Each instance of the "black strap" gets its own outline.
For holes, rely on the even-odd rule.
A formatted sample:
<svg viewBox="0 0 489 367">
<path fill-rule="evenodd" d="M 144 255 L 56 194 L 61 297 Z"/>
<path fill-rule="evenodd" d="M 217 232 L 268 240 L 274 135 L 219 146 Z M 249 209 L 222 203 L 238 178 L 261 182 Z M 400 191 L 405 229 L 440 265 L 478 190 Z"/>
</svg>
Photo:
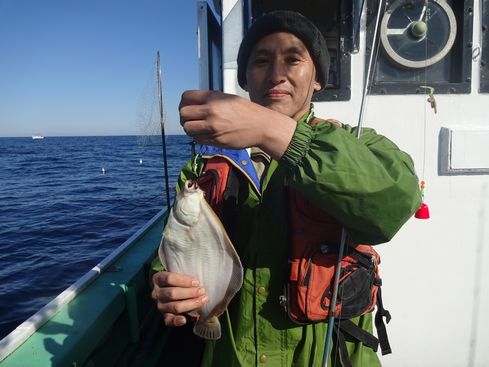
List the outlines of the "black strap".
<svg viewBox="0 0 489 367">
<path fill-rule="evenodd" d="M 355 324 L 350 320 L 342 320 L 338 322 L 338 327 L 344 332 L 348 334 L 361 342 L 365 345 L 371 348 L 375 351 L 378 349 L 379 341 L 376 337 Z"/>
<path fill-rule="evenodd" d="M 359 341 L 363 344 L 371 348 L 375 351 L 378 349 L 379 341 L 376 337 L 356 325 L 350 320 L 343 320 L 339 321 L 335 321 L 334 328 L 336 334 L 339 354 L 340 359 L 342 367 L 353 367 L 349 356 L 344 333 L 349 335 Z"/>
<path fill-rule="evenodd" d="M 386 327 L 384 323 L 383 318 L 384 316 L 386 319 L 386 323 L 390 323 L 391 317 L 390 312 L 384 309 L 381 294 L 381 289 L 379 286 L 377 294 L 377 311 L 375 317 L 375 325 L 376 327 L 382 354 L 383 355 L 392 353 L 387 334 Z"/>
<path fill-rule="evenodd" d="M 373 267 L 372 259 L 372 255 L 363 252 L 355 248 L 353 248 L 353 250 L 350 254 L 353 258 L 357 259 L 358 262 L 366 268 L 368 269 L 372 267 Z"/>
<path fill-rule="evenodd" d="M 235 244 L 237 243 L 236 238 L 236 232 L 238 225 L 236 218 L 238 202 L 240 183 L 240 179 L 237 170 L 231 167 L 227 181 L 225 190 L 223 194 L 222 203 L 222 213 L 220 218 L 232 242 Z"/>
<path fill-rule="evenodd" d="M 348 351 L 346 346 L 346 342 L 343 334 L 339 327 L 337 322 L 335 322 L 334 327 L 335 332 L 336 332 L 338 347 L 340 360 L 343 367 L 352 367 L 352 364 L 348 354 Z"/>
</svg>

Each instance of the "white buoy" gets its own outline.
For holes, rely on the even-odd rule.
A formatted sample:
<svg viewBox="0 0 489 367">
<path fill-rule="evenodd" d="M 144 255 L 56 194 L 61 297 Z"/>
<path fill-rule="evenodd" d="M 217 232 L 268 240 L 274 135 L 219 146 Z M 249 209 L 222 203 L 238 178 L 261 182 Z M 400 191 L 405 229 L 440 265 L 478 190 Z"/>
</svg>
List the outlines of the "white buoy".
<svg viewBox="0 0 489 367">
<path fill-rule="evenodd" d="M 104 175 L 106 171 L 105 172 L 105 168 L 102 167 L 102 174 Z"/>
<path fill-rule="evenodd" d="M 143 164 L 143 160 L 141 158 L 139 161 L 140 166 L 141 165 Z"/>
</svg>

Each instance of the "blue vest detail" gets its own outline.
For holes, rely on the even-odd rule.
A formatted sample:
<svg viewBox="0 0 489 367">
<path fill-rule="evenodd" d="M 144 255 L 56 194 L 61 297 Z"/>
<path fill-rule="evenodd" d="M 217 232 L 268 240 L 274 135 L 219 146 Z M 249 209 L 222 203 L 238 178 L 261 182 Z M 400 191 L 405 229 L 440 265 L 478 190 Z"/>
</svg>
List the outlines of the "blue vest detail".
<svg viewBox="0 0 489 367">
<path fill-rule="evenodd" d="M 214 156 L 218 156 L 223 157 L 229 160 L 242 171 L 249 180 L 254 184 L 257 189 L 261 192 L 260 182 L 257 173 L 249 155 L 246 149 L 242 149 L 238 150 L 221 148 L 216 147 L 207 145 L 202 145 L 199 154 L 206 158 Z"/>
</svg>

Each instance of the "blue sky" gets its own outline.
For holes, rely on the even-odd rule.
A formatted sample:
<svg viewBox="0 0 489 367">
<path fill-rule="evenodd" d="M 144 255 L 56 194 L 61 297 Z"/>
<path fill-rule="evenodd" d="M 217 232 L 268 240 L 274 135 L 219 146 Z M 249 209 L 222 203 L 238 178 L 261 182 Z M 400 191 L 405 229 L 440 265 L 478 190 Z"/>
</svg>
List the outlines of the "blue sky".
<svg viewBox="0 0 489 367">
<path fill-rule="evenodd" d="M 156 52 L 160 50 L 163 75 L 164 103 L 167 116 L 167 133 L 183 133 L 178 122 L 178 105 L 181 93 L 185 90 L 198 88 L 197 40 L 196 28 L 196 0 L 0 0 L 0 136 L 29 136 L 37 132 L 47 136 L 80 135 L 120 135 L 144 133 L 140 120 L 145 106 L 152 104 L 147 95 L 155 64 Z"/>
</svg>

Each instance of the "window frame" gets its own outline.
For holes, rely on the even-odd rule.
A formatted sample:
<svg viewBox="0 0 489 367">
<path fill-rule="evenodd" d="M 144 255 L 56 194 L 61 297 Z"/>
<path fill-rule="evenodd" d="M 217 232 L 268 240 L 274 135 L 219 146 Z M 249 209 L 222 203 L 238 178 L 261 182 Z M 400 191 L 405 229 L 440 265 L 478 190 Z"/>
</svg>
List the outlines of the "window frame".
<svg viewBox="0 0 489 367">
<path fill-rule="evenodd" d="M 478 9 L 483 13 L 480 18 L 482 23 L 480 24 L 481 30 L 481 47 L 480 70 L 480 82 L 479 93 L 489 93 L 489 20 L 489 0 L 482 0 L 482 9 Z"/>
<path fill-rule="evenodd" d="M 223 46 L 222 33 L 222 27 L 214 11 L 205 0 L 197 2 L 198 14 L 198 19 L 200 54 L 199 60 L 200 66 L 200 88 L 214 90 L 222 91 L 224 83 L 223 80 L 223 65 L 222 50 Z"/>
</svg>

